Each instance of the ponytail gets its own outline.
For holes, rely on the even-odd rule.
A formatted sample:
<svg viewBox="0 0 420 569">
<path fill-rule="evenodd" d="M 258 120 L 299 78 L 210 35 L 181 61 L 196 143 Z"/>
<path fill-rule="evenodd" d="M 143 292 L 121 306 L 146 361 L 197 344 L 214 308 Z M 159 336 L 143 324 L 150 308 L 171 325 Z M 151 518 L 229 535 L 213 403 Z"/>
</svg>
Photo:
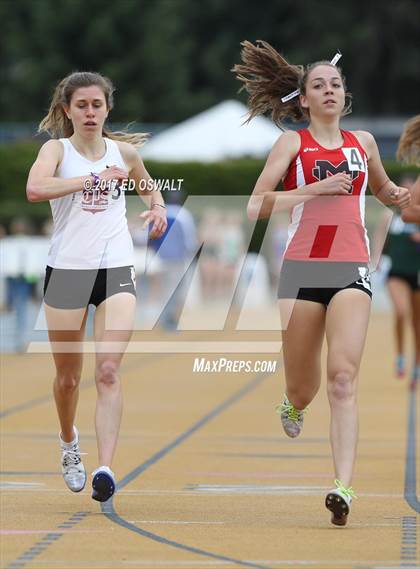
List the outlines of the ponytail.
<svg viewBox="0 0 420 569">
<path fill-rule="evenodd" d="M 351 94 L 346 91 L 345 79 L 340 68 L 335 65 L 341 55 L 337 54 L 332 61 L 319 61 L 308 66 L 292 65 L 269 44 L 259 39 L 255 45 L 248 41 L 241 42 L 241 55 L 242 63 L 234 66 L 232 71 L 243 84 L 241 89 L 245 89 L 249 93 L 248 102 L 249 114 L 246 122 L 250 122 L 256 116 L 269 113 L 273 121 L 279 128 L 284 129 L 284 120 L 290 120 L 297 122 L 310 118 L 307 109 L 302 109 L 298 94 L 305 94 L 307 77 L 311 70 L 320 65 L 327 65 L 336 68 L 340 74 L 345 92 L 346 102 L 341 116 L 351 113 Z"/>
</svg>

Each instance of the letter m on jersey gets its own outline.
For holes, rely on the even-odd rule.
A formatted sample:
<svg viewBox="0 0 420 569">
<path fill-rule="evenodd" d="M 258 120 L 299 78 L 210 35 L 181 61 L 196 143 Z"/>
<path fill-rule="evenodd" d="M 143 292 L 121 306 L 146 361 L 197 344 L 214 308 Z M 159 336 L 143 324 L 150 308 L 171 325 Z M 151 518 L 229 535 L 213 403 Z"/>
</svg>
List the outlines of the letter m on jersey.
<svg viewBox="0 0 420 569">
<path fill-rule="evenodd" d="M 325 179 L 329 176 L 332 176 L 341 172 L 348 174 L 352 177 L 352 181 L 353 180 L 358 177 L 359 173 L 358 171 L 349 169 L 347 160 L 343 160 L 339 165 L 335 166 L 328 160 L 315 160 L 315 166 L 312 171 L 313 176 L 320 181 Z"/>
</svg>

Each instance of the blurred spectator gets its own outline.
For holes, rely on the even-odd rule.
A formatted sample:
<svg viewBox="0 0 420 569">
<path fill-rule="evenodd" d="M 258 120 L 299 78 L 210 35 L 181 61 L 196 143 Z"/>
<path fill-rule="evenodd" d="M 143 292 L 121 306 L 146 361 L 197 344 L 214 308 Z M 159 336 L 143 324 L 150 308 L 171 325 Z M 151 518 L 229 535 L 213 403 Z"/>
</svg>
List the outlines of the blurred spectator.
<svg viewBox="0 0 420 569">
<path fill-rule="evenodd" d="M 157 259 L 159 266 L 160 289 L 163 294 L 165 290 L 175 290 L 166 304 L 160 317 L 159 323 L 167 330 L 176 330 L 190 282 L 191 269 L 185 274 L 188 268 L 187 263 L 197 246 L 196 226 L 192 215 L 186 208 L 181 205 L 182 195 L 179 191 L 167 193 L 166 199 L 168 227 L 163 236 L 150 242 L 150 247 L 157 253 L 152 266 Z"/>
<path fill-rule="evenodd" d="M 243 259 L 244 249 L 244 233 L 242 223 L 241 214 L 232 210 L 226 214 L 224 219 L 220 242 L 220 253 L 219 257 L 220 261 L 221 291 L 222 297 L 230 294 L 232 290 L 237 273 L 239 261 Z"/>
<path fill-rule="evenodd" d="M 46 219 L 43 224 L 41 228 L 41 234 L 49 238 L 52 236 L 54 227 L 52 219 Z"/>
<path fill-rule="evenodd" d="M 390 258 L 390 270 L 387 276 L 387 284 L 394 312 L 394 325 L 396 349 L 395 372 L 396 376 L 400 378 L 405 377 L 407 364 L 406 359 L 406 330 L 412 328 L 414 343 L 414 360 L 411 375 L 411 382 L 414 386 L 420 376 L 420 251 L 419 247 L 420 235 L 420 226 L 414 223 L 404 223 L 400 212 L 395 212 L 385 242 L 384 253 Z M 388 216 L 386 211 L 379 225 L 375 236 L 374 243 L 379 240 L 383 242 L 388 224 Z M 404 177 L 399 184 L 410 189 L 414 182 L 414 178 Z"/>
<path fill-rule="evenodd" d="M 199 237 L 201 242 L 204 242 L 200 257 L 200 271 L 202 294 L 204 300 L 220 296 L 221 286 L 221 268 L 220 261 L 222 236 L 224 229 L 221 213 L 215 209 L 208 209 L 204 214 L 199 230 Z"/>
<path fill-rule="evenodd" d="M 6 280 L 6 306 L 8 311 L 14 311 L 15 315 L 15 346 L 18 351 L 24 351 L 26 346 L 28 307 L 34 285 L 39 277 L 33 265 L 33 255 L 31 247 L 31 239 L 30 234 L 32 229 L 28 221 L 23 218 L 16 218 L 11 222 L 10 229 L 10 235 L 2 239 L 1 245 L 2 251 L 2 275 Z"/>
<path fill-rule="evenodd" d="M 4 312 L 7 308 L 5 298 L 5 291 L 3 269 L 1 269 L 0 280 L 0 311 Z M 6 228 L 2 225 L 0 223 L 0 241 L 6 236 L 7 232 L 6 233 Z M 0 251 L 2 254 L 1 246 L 0 244 Z M 2 263 L 2 257 L 1 256 L 0 261 Z M 2 267 L 2 264 L 1 264 L 0 263 L 0 267 Z"/>
<path fill-rule="evenodd" d="M 272 217 L 274 225 L 271 234 L 270 267 L 271 283 L 277 290 L 280 272 L 282 265 L 288 237 L 288 221 L 285 220 L 284 216 L 276 215 Z"/>
</svg>

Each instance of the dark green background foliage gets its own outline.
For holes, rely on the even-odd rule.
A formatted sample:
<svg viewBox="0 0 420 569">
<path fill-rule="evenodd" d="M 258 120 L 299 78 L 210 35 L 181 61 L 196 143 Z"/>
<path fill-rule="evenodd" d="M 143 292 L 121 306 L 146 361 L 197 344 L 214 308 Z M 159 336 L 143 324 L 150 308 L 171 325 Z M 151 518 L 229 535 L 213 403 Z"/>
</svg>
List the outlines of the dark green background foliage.
<svg viewBox="0 0 420 569">
<path fill-rule="evenodd" d="M 343 52 L 342 66 L 355 99 L 354 110 L 356 114 L 401 114 L 407 116 L 419 113 L 418 96 L 420 89 L 420 51 L 418 47 L 418 34 L 420 27 L 420 2 L 416 0 L 366 0 L 359 2 L 343 0 L 169 0 L 0 0 L 0 19 L 3 23 L 0 39 L 1 66 L 0 121 L 39 121 L 47 107 L 53 87 L 64 76 L 74 70 L 97 70 L 111 77 L 117 87 L 116 104 L 111 121 L 178 122 L 222 100 L 236 96 L 238 84 L 229 70 L 239 59 L 240 41 L 264 39 L 270 42 L 293 63 L 301 64 L 332 57 L 338 47 Z"/>
</svg>

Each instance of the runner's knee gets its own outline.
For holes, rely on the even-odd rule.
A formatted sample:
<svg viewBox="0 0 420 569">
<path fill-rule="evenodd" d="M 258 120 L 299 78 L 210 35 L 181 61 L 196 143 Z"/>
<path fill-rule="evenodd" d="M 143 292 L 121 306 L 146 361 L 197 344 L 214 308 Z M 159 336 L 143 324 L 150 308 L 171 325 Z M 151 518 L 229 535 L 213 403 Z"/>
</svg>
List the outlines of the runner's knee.
<svg viewBox="0 0 420 569">
<path fill-rule="evenodd" d="M 343 366 L 341 367 L 330 371 L 328 375 L 328 391 L 329 397 L 338 400 L 346 400 L 351 398 L 355 395 L 356 387 L 355 383 L 356 369 L 352 366 Z"/>
<path fill-rule="evenodd" d="M 114 386 L 118 383 L 119 379 L 118 372 L 118 367 L 116 363 L 110 360 L 106 360 L 101 363 L 97 366 L 96 380 L 98 387 L 110 387 Z"/>
<path fill-rule="evenodd" d="M 80 382 L 81 374 L 78 372 L 71 371 L 65 370 L 67 371 L 57 371 L 56 380 L 56 385 L 61 392 L 66 393 L 71 393 L 75 391 L 78 387 Z"/>
</svg>

